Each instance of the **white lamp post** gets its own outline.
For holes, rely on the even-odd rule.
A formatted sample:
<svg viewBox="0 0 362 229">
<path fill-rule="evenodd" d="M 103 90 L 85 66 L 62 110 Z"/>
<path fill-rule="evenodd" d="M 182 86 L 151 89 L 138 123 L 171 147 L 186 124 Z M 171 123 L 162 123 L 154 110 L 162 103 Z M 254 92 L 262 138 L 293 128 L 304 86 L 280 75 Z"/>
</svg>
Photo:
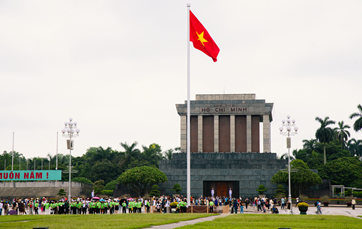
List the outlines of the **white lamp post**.
<svg viewBox="0 0 362 229">
<path fill-rule="evenodd" d="M 67 138 L 67 147 L 70 151 L 69 164 L 69 190 L 68 201 L 70 201 L 71 197 L 71 151 L 73 148 L 73 141 L 72 139 L 77 137 L 79 134 L 80 130 L 78 129 L 77 128 L 77 122 L 72 122 L 73 118 L 69 118 L 69 122 L 66 122 L 64 123 L 65 127 L 66 128 L 62 129 L 63 136 Z"/>
<path fill-rule="evenodd" d="M 288 200 L 290 204 L 290 214 L 293 214 L 292 207 L 291 188 L 291 179 L 290 160 L 290 153 L 291 143 L 291 139 L 290 137 L 298 133 L 298 127 L 296 127 L 295 124 L 295 120 L 290 120 L 290 116 L 288 114 L 287 116 L 287 120 L 282 120 L 282 127 L 279 128 L 280 132 L 281 135 L 286 136 L 287 136 L 287 140 L 288 156 L 288 177 L 289 191 Z M 294 133 L 292 130 L 292 126 L 295 126 L 294 129 Z M 285 130 L 284 132 L 284 128 L 285 126 Z"/>
</svg>

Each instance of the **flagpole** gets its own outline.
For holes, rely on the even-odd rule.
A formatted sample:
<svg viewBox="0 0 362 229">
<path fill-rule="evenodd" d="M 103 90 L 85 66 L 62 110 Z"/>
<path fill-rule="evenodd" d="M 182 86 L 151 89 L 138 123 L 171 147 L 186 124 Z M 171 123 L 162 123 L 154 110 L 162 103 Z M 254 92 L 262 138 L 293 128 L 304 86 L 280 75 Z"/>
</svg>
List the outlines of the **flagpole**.
<svg viewBox="0 0 362 229">
<path fill-rule="evenodd" d="M 191 194 L 190 196 L 191 191 L 190 172 L 190 8 L 191 4 L 187 2 L 187 206 L 190 206 L 190 200 Z"/>
</svg>

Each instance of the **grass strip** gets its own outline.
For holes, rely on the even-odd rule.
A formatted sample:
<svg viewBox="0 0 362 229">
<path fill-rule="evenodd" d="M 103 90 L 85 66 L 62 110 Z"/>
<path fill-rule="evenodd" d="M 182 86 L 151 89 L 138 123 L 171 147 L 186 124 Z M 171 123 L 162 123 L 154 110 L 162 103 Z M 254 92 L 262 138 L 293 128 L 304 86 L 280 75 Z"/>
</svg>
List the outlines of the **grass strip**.
<svg viewBox="0 0 362 229">
<path fill-rule="evenodd" d="M 115 215 L 40 215 L 8 216 L 4 216 L 0 217 L 0 228 L 23 228 L 46 227 L 54 229 L 78 228 L 82 229 L 97 228 L 119 228 L 132 229 L 150 227 L 156 225 L 160 225 L 174 223 L 181 221 L 189 220 L 216 215 L 214 214 L 119 214 Z"/>
<path fill-rule="evenodd" d="M 252 214 L 240 214 L 236 215 L 232 215 L 225 217 L 218 218 L 212 221 L 208 221 L 191 225 L 180 227 L 178 228 L 185 229 L 201 229 L 222 228 L 235 229 L 233 228 L 258 229 L 272 229 L 281 228 L 304 229 L 308 228 L 319 229 L 328 229 L 332 228 L 345 229 L 343 228 L 354 229 L 361 228 L 361 220 L 351 217 L 346 216 L 324 215 L 274 215 Z"/>
</svg>

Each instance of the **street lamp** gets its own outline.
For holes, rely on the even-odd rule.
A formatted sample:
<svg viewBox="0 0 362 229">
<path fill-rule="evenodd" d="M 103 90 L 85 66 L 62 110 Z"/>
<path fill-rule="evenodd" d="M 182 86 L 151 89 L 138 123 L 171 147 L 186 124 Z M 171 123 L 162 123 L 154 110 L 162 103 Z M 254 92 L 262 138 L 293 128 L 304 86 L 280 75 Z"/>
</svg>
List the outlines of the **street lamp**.
<svg viewBox="0 0 362 229">
<path fill-rule="evenodd" d="M 66 122 L 64 123 L 65 127 L 66 128 L 62 129 L 63 137 L 67 138 L 67 149 L 71 150 L 70 151 L 69 164 L 69 195 L 68 201 L 70 201 L 71 197 L 71 151 L 73 148 L 73 141 L 72 139 L 77 137 L 79 134 L 80 130 L 78 129 L 77 128 L 77 122 L 72 122 L 73 118 L 69 118 L 69 122 Z"/>
<path fill-rule="evenodd" d="M 299 128 L 295 126 L 295 120 L 290 120 L 290 115 L 287 115 L 287 120 L 282 120 L 282 127 L 279 128 L 280 132 L 281 135 L 286 136 L 287 136 L 287 140 L 288 156 L 288 177 L 289 191 L 288 200 L 290 204 L 290 214 L 293 214 L 292 207 L 291 188 L 291 179 L 290 160 L 290 153 L 291 143 L 291 139 L 290 137 L 297 134 L 298 129 Z M 294 133 L 292 130 L 292 126 L 294 126 Z M 285 130 L 284 132 L 284 128 L 285 126 Z"/>
</svg>

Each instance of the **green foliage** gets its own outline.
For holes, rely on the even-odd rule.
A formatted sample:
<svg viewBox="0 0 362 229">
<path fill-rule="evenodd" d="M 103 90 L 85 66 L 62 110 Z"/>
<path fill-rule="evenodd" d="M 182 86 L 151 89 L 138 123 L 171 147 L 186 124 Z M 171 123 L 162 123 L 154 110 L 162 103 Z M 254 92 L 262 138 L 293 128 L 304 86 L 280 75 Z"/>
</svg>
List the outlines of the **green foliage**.
<svg viewBox="0 0 362 229">
<path fill-rule="evenodd" d="M 327 178 L 331 180 L 332 184 L 337 185 L 343 185 L 347 187 L 355 187 L 362 188 L 362 162 L 356 157 L 343 157 L 329 162 L 320 169 L 319 173 L 322 178 Z"/>
<path fill-rule="evenodd" d="M 303 147 L 305 148 L 298 150 L 293 150 L 293 154 L 296 159 L 302 160 L 307 163 L 308 167 L 314 169 L 319 169 L 323 164 L 324 144 L 315 142 L 313 138 L 312 140 L 308 141 L 309 140 L 303 140 L 304 144 Z M 327 161 L 331 161 L 343 157 L 351 157 L 351 152 L 350 154 L 349 149 L 343 149 L 342 144 L 339 140 L 333 140 L 328 143 L 325 143 Z M 361 151 L 362 153 L 362 146 Z"/>
<path fill-rule="evenodd" d="M 128 187 L 136 192 L 141 196 L 143 196 L 147 193 L 148 193 L 152 185 L 165 182 L 169 180 L 167 178 L 166 176 L 163 172 L 156 168 L 147 166 L 143 166 L 141 167 L 136 167 L 132 169 L 128 170 L 119 176 L 119 178 L 117 179 L 120 183 L 128 185 Z"/>
<path fill-rule="evenodd" d="M 280 183 L 277 187 L 277 190 L 275 192 L 276 195 L 280 194 L 285 195 L 285 190 L 283 185 L 281 184 Z"/>
<path fill-rule="evenodd" d="M 358 112 L 356 112 L 350 115 L 350 119 L 357 118 L 355 122 L 354 121 L 354 125 L 353 127 L 355 131 L 357 131 L 362 130 L 362 107 L 360 103 L 357 107 L 358 108 Z"/>
<path fill-rule="evenodd" d="M 172 190 L 171 188 L 171 191 L 175 191 L 177 195 L 178 194 L 182 191 L 182 190 L 179 184 L 177 183 L 176 183 L 173 188 Z"/>
<path fill-rule="evenodd" d="M 160 195 L 159 186 L 155 184 L 154 186 L 153 184 L 150 194 L 150 196 L 154 196 L 159 197 Z"/>
<path fill-rule="evenodd" d="M 78 182 L 88 184 L 93 184 L 93 182 L 88 179 L 84 177 L 75 177 L 77 178 L 72 178 L 72 182 Z"/>
<path fill-rule="evenodd" d="M 116 184 L 120 183 L 116 180 L 114 180 L 108 183 L 104 186 L 104 190 L 115 190 L 116 188 Z"/>
<path fill-rule="evenodd" d="M 317 174 L 309 170 L 309 168 L 306 163 L 298 159 L 291 161 L 291 169 L 295 170 L 296 168 L 297 172 L 292 172 L 291 175 L 292 195 L 295 196 L 299 196 L 299 195 L 304 193 L 307 189 L 318 184 L 322 184 L 322 180 L 320 176 Z M 275 174 L 274 174 L 271 180 L 272 183 L 282 183 L 286 185 L 288 184 L 288 172 L 284 171 L 279 171 Z"/>
<path fill-rule="evenodd" d="M 99 180 L 95 182 L 94 181 L 93 187 L 93 191 L 94 189 L 95 194 L 101 194 L 102 189 L 103 191 L 104 186 L 104 182 L 103 180 Z"/>
<path fill-rule="evenodd" d="M 60 189 L 58 193 L 56 194 L 59 196 L 66 196 L 66 193 L 64 189 Z"/>
<path fill-rule="evenodd" d="M 258 191 L 259 194 L 262 194 L 268 190 L 269 189 L 266 189 L 264 185 L 260 184 L 262 185 L 259 185 L 258 189 L 255 191 Z"/>
<path fill-rule="evenodd" d="M 101 195 L 112 196 L 113 196 L 113 190 L 102 190 L 100 193 Z"/>
<path fill-rule="evenodd" d="M 334 139 L 334 130 L 327 126 L 335 123 L 335 121 L 329 120 L 329 117 L 325 117 L 324 119 L 317 117 L 314 119 L 320 123 L 320 128 L 318 129 L 317 130 L 315 134 L 316 139 L 321 143 L 323 143 L 324 147 L 324 163 L 325 165 L 327 161 L 326 156 L 326 152 L 325 143 L 327 143 Z"/>
</svg>

